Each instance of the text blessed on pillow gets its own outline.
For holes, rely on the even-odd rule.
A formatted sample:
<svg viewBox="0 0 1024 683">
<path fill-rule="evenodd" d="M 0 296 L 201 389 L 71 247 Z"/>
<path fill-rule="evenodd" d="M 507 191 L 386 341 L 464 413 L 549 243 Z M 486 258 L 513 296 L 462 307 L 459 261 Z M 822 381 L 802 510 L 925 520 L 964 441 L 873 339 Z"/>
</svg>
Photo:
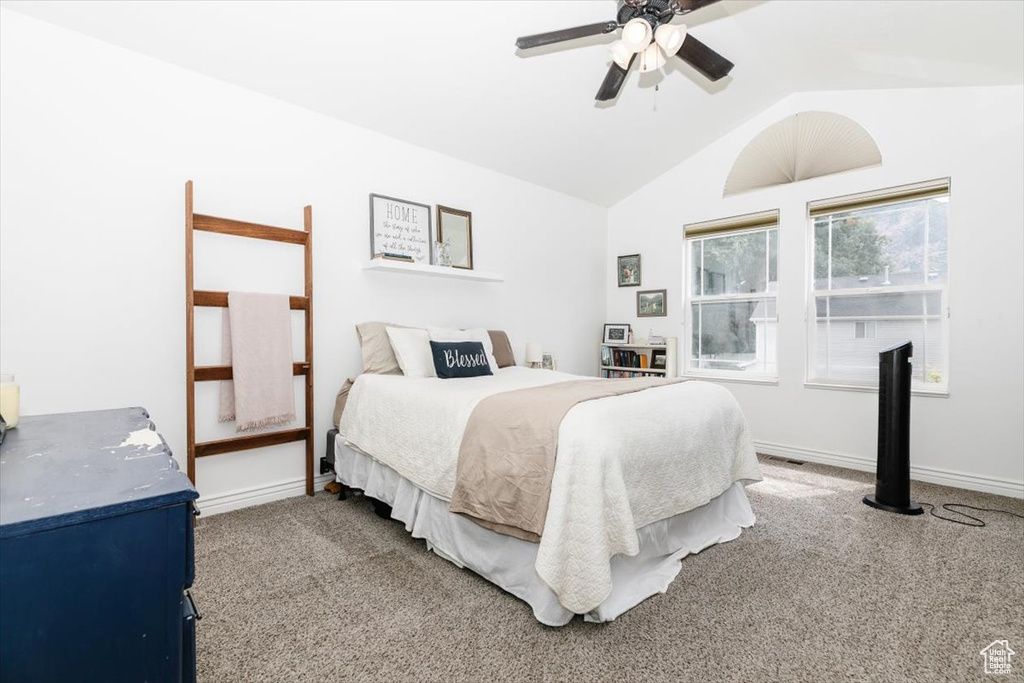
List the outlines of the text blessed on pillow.
<svg viewBox="0 0 1024 683">
<path fill-rule="evenodd" d="M 443 379 L 473 377 L 489 375 L 493 375 L 483 344 L 477 341 L 449 342 L 443 342 L 431 341 L 430 343 L 435 369 L 438 377 Z"/>
</svg>

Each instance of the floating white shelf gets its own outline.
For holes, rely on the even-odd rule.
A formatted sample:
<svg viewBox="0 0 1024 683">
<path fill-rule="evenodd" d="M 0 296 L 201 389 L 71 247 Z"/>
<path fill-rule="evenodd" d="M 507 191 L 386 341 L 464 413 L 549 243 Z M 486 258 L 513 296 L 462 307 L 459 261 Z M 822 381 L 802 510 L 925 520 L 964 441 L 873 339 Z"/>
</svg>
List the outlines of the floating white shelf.
<svg viewBox="0 0 1024 683">
<path fill-rule="evenodd" d="M 440 266 L 375 259 L 363 265 L 363 270 L 397 272 L 434 277 L 441 277 L 489 282 L 504 282 L 503 276 L 495 273 Z"/>
</svg>

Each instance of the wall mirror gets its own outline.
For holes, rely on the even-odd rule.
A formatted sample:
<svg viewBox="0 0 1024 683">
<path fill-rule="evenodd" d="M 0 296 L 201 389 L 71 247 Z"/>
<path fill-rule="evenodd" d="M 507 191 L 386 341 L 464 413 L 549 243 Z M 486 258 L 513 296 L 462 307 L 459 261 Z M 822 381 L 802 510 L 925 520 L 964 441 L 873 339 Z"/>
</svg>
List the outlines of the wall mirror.
<svg viewBox="0 0 1024 683">
<path fill-rule="evenodd" d="M 473 269 L 471 212 L 438 205 L 437 210 L 438 242 L 449 244 L 450 266 L 458 268 Z"/>
</svg>

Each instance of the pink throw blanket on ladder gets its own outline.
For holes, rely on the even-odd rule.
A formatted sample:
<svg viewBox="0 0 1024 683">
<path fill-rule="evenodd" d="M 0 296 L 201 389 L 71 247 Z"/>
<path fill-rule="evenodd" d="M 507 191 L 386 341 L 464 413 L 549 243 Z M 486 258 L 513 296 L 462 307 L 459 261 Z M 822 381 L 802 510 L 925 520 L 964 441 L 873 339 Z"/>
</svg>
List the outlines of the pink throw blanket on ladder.
<svg viewBox="0 0 1024 683">
<path fill-rule="evenodd" d="M 295 409 L 289 297 L 284 295 L 228 292 L 228 307 L 224 313 L 222 331 L 222 362 L 233 367 L 233 381 L 220 382 L 219 422 L 237 421 L 236 431 L 246 431 L 293 422 L 296 418 Z"/>
</svg>

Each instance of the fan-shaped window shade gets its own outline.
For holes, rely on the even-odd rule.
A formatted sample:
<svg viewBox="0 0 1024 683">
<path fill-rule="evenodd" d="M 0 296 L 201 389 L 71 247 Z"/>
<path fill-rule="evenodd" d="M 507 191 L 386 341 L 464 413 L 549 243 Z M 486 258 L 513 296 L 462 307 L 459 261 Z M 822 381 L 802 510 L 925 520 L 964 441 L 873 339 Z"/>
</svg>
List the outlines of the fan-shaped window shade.
<svg viewBox="0 0 1024 683">
<path fill-rule="evenodd" d="M 752 140 L 741 152 L 731 170 L 726 182 L 723 197 L 755 189 L 784 184 L 859 168 L 881 164 L 881 155 L 875 142 L 865 129 L 850 118 L 830 112 L 807 111 L 793 115 L 768 127 Z"/>
</svg>

